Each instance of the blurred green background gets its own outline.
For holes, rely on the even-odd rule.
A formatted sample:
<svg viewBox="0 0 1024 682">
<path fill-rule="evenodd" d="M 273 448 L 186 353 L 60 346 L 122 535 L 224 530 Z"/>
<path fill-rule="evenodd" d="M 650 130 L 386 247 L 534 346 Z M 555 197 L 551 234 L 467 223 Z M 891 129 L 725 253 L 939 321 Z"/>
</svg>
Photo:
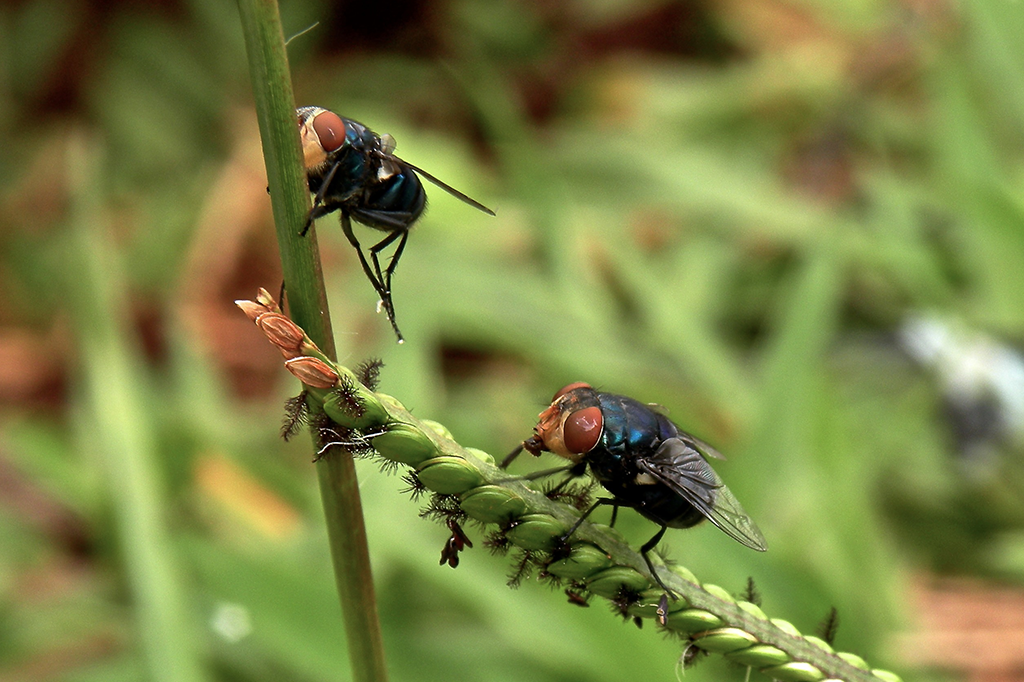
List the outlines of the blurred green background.
<svg viewBox="0 0 1024 682">
<path fill-rule="evenodd" d="M 445 423 L 461 443 L 502 456 L 530 433 L 537 413 L 560 386 L 576 380 L 666 406 L 674 420 L 727 453 L 718 471 L 764 532 L 771 551 L 758 556 L 709 526 L 666 535 L 668 553 L 705 580 L 739 593 L 753 575 L 768 613 L 811 633 L 834 605 L 842 621 L 835 645 L 914 680 L 966 674 L 965 664 L 937 674 L 924 593 L 958 594 L 937 576 L 969 578 L 974 590 L 1024 581 L 1024 472 L 1019 420 L 1022 386 L 1012 349 L 1024 339 L 1024 4 L 1017 2 L 758 0 L 581 0 L 563 3 L 481 0 L 328 3 L 312 1 L 281 5 L 287 35 L 320 23 L 289 45 L 297 103 L 322 105 L 396 137 L 399 155 L 498 211 L 493 219 L 427 185 L 432 207 L 416 226 L 395 278 L 395 306 L 407 343 L 400 348 L 333 216 L 318 225 L 340 358 L 351 366 L 372 355 L 385 361 L 381 387 L 419 415 Z M 298 389 L 275 352 L 231 303 L 281 279 L 237 9 L 232 2 L 27 0 L 0 6 L 0 679 L 5 681 L 154 679 L 335 680 L 350 676 L 308 440 L 277 438 L 283 400 Z M 363 461 L 358 465 L 392 680 L 674 680 L 682 644 L 612 616 L 598 599 L 582 610 L 534 579 L 508 590 L 509 560 L 474 547 L 455 571 L 437 564 L 447 532 L 419 517 L 400 480 Z M 163 639 L 168 626 L 199 661 L 183 678 L 146 663 L 144 646 Z M 742 679 L 747 672 L 713 658 L 685 673 L 690 680 Z M 654 532 L 654 525 L 626 511 L 617 527 L 638 546 Z M 993 661 L 965 635 L 952 640 L 973 664 Z M 168 625 L 140 606 L 164 603 L 181 621 Z M 929 354 L 921 345 L 944 334 L 961 339 Z"/>
</svg>

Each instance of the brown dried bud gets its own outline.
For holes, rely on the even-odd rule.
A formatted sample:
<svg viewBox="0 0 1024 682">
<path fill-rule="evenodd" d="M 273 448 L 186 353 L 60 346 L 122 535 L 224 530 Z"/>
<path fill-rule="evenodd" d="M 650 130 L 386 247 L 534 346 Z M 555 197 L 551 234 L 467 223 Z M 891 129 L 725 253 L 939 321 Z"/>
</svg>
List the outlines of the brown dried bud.
<svg viewBox="0 0 1024 682">
<path fill-rule="evenodd" d="M 271 342 L 280 349 L 288 357 L 294 357 L 298 355 L 303 345 L 305 337 L 303 330 L 297 325 L 281 313 L 268 312 L 259 316 L 255 321 Z"/>
<path fill-rule="evenodd" d="M 325 362 L 317 358 L 309 356 L 301 356 L 285 361 L 285 367 L 304 384 L 311 387 L 326 389 L 335 387 L 339 381 L 339 375 Z"/>
<path fill-rule="evenodd" d="M 266 307 L 272 312 L 280 313 L 281 311 L 277 303 L 271 294 L 265 289 L 261 287 L 258 291 L 256 301 Z"/>
<path fill-rule="evenodd" d="M 258 317 L 268 312 L 268 309 L 264 306 L 256 302 L 248 300 L 236 300 L 235 303 L 246 315 L 251 321 L 256 322 Z"/>
</svg>

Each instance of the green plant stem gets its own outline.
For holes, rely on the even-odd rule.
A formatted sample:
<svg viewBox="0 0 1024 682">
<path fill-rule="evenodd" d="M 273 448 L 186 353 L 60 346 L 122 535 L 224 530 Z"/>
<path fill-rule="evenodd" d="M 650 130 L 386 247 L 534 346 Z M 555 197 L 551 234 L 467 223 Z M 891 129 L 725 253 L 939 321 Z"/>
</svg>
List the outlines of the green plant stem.
<svg viewBox="0 0 1024 682">
<path fill-rule="evenodd" d="M 311 206 L 304 172 L 285 44 L 276 0 L 238 0 L 261 136 L 289 306 L 293 319 L 301 325 L 330 359 L 336 355 L 314 229 L 305 238 L 299 235 Z M 387 675 L 356 471 L 350 455 L 321 459 L 317 468 L 335 574 L 344 616 L 353 678 L 361 682 L 384 682 Z"/>
<path fill-rule="evenodd" d="M 92 147 L 79 137 L 67 141 L 72 188 L 72 254 L 69 259 L 75 278 L 68 284 L 83 370 L 81 381 L 86 408 L 80 416 L 84 440 L 93 447 L 102 464 L 112 503 L 120 549 L 134 601 L 138 630 L 148 669 L 148 679 L 164 682 L 196 682 L 207 678 L 197 648 L 197 625 L 189 622 L 188 601 L 175 561 L 169 531 L 163 515 L 165 496 L 156 461 L 157 446 L 145 406 L 145 374 L 138 356 L 138 343 L 127 329 L 128 306 L 122 295 L 127 289 L 116 249 L 105 233 L 99 201 L 99 160 Z"/>
</svg>

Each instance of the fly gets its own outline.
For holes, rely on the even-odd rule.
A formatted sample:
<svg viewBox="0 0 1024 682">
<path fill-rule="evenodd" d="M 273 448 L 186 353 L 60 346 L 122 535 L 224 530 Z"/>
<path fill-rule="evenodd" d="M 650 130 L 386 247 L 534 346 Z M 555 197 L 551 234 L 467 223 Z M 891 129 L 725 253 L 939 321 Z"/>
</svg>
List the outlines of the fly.
<svg viewBox="0 0 1024 682">
<path fill-rule="evenodd" d="M 669 528 L 690 528 L 706 519 L 741 544 L 758 551 L 766 551 L 767 545 L 762 533 L 708 463 L 709 458 L 723 458 L 712 447 L 688 433 L 652 407 L 625 396 L 597 391 L 586 383 L 568 384 L 554 396 L 551 405 L 541 413 L 533 435 L 512 452 L 501 465 L 506 467 L 523 449 L 535 455 L 548 450 L 575 463 L 569 470 L 573 475 L 581 475 L 586 467 L 613 497 L 600 499 L 588 508 L 566 535 L 566 540 L 599 505 L 613 506 L 612 524 L 619 507 L 632 508 L 662 528 L 639 549 L 652 576 L 668 597 L 677 598 L 657 574 L 649 556 Z M 658 616 L 663 619 L 667 610 L 667 599 L 663 597 Z"/>
<path fill-rule="evenodd" d="M 390 135 L 378 135 L 361 123 L 316 106 L 297 108 L 299 128 L 309 188 L 314 195 L 313 205 L 301 233 L 305 236 L 315 220 L 335 211 L 339 211 L 342 230 L 358 254 L 362 268 L 380 298 L 378 310 L 384 308 L 399 343 L 405 342 L 396 322 L 392 294 L 392 277 L 407 242 L 409 230 L 426 208 L 426 194 L 420 176 L 460 200 L 490 215 L 495 215 L 492 210 L 434 177 L 434 176 L 394 155 L 395 141 Z M 386 233 L 385 237 L 369 248 L 369 262 L 352 229 L 351 220 Z M 387 267 L 381 268 L 379 253 L 397 241 L 397 245 Z"/>
</svg>

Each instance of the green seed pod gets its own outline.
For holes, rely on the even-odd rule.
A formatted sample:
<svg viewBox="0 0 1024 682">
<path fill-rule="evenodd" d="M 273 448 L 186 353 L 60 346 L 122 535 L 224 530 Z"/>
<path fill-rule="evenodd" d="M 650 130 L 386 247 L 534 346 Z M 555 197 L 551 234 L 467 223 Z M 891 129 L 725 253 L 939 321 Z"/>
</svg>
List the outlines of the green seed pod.
<svg viewBox="0 0 1024 682">
<path fill-rule="evenodd" d="M 553 547 L 555 539 L 565 535 L 569 528 L 553 517 L 546 514 L 528 514 L 519 519 L 507 533 L 508 539 L 518 547 L 528 550 L 549 550 Z"/>
<path fill-rule="evenodd" d="M 816 667 L 806 662 L 795 661 L 762 669 L 764 674 L 770 677 L 783 682 L 817 682 L 824 679 L 824 674 Z"/>
<path fill-rule="evenodd" d="M 667 625 L 670 629 L 688 632 L 700 632 L 721 627 L 726 624 L 717 615 L 701 609 L 691 608 L 669 613 L 667 617 Z"/>
<path fill-rule="evenodd" d="M 417 466 L 426 460 L 437 456 L 437 450 L 434 443 L 425 435 L 413 426 L 400 422 L 388 424 L 387 432 L 373 439 L 373 446 L 382 455 L 390 460 L 412 466 Z"/>
<path fill-rule="evenodd" d="M 827 652 L 832 653 L 834 652 L 833 648 L 826 642 L 820 638 L 816 636 L 812 635 L 804 635 L 805 640 L 814 644 Z"/>
<path fill-rule="evenodd" d="M 650 580 L 632 568 L 623 566 L 613 566 L 597 573 L 587 580 L 586 584 L 589 591 L 606 598 L 614 598 L 622 588 L 633 591 L 639 591 L 647 589 L 650 585 Z"/>
<path fill-rule="evenodd" d="M 683 566 L 679 564 L 672 564 L 666 567 L 671 572 L 677 575 L 685 581 L 692 583 L 696 585 L 700 585 L 699 581 L 693 573 Z"/>
<path fill-rule="evenodd" d="M 727 653 L 748 648 L 758 643 L 757 639 L 751 634 L 739 628 L 727 627 L 707 631 L 692 636 L 692 641 L 701 648 L 707 651 L 717 653 Z"/>
<path fill-rule="evenodd" d="M 703 585 L 704 590 L 716 597 L 730 603 L 736 603 L 736 599 L 725 589 L 717 585 L 708 583 Z"/>
<path fill-rule="evenodd" d="M 767 616 L 759 606 L 750 602 L 741 600 L 736 603 L 743 610 L 749 614 L 761 620 L 768 620 Z"/>
<path fill-rule="evenodd" d="M 547 568 L 547 572 L 559 577 L 569 579 L 585 579 L 597 572 L 610 566 L 612 562 L 605 552 L 592 544 L 581 542 L 573 546 L 570 556 L 551 563 Z"/>
<path fill-rule="evenodd" d="M 729 659 L 741 665 L 752 666 L 758 668 L 782 664 L 790 661 L 791 657 L 784 651 L 774 646 L 765 644 L 756 644 L 748 648 L 728 654 Z"/>
<path fill-rule="evenodd" d="M 367 394 L 370 399 L 363 399 L 361 394 L 345 396 L 341 389 L 327 392 L 323 399 L 323 408 L 326 415 L 339 424 L 353 428 L 364 429 L 382 425 L 388 422 L 389 416 L 383 406 L 375 400 L 373 394 Z M 353 413 L 351 401 L 356 400 L 362 412 L 358 417 Z"/>
<path fill-rule="evenodd" d="M 645 618 L 656 618 L 658 615 L 658 611 L 664 591 L 658 588 L 644 590 L 640 595 L 638 601 L 628 607 L 627 611 L 630 616 Z M 688 608 L 689 604 L 685 597 L 679 596 L 678 600 L 670 600 L 669 605 L 669 609 L 678 611 Z"/>
<path fill-rule="evenodd" d="M 493 456 L 485 451 L 474 448 L 465 448 L 466 452 L 472 455 L 478 459 L 490 465 L 495 465 L 495 460 Z"/>
<path fill-rule="evenodd" d="M 871 673 L 885 682 L 903 682 L 901 677 L 889 671 L 880 669 L 872 669 Z"/>
<path fill-rule="evenodd" d="M 527 505 L 524 499 L 514 492 L 496 485 L 484 485 L 468 491 L 463 495 L 460 501 L 461 508 L 473 519 L 487 523 L 500 523 L 523 515 L 526 511 Z"/>
<path fill-rule="evenodd" d="M 774 625 L 788 634 L 797 637 L 802 637 L 802 635 L 796 627 L 789 622 L 782 619 L 774 618 L 769 621 Z"/>
<path fill-rule="evenodd" d="M 405 410 L 404 405 L 392 396 L 382 393 L 376 393 L 377 398 L 386 406 L 399 410 Z"/>
<path fill-rule="evenodd" d="M 485 478 L 465 458 L 453 456 L 439 456 L 421 463 L 417 468 L 417 475 L 419 479 L 428 489 L 441 494 L 462 494 L 483 484 Z"/>
<path fill-rule="evenodd" d="M 629 540 L 616 529 L 610 526 L 597 523 L 592 524 L 598 532 L 603 535 L 608 536 L 624 544 L 629 544 Z"/>
<path fill-rule="evenodd" d="M 451 433 L 445 426 L 438 422 L 427 419 L 420 419 L 422 424 L 428 427 L 438 435 L 443 438 L 454 440 L 454 439 Z"/>
<path fill-rule="evenodd" d="M 847 652 L 838 652 L 836 655 L 855 667 L 864 670 L 868 670 L 869 666 L 865 660 L 859 656 L 855 654 Z"/>
</svg>

